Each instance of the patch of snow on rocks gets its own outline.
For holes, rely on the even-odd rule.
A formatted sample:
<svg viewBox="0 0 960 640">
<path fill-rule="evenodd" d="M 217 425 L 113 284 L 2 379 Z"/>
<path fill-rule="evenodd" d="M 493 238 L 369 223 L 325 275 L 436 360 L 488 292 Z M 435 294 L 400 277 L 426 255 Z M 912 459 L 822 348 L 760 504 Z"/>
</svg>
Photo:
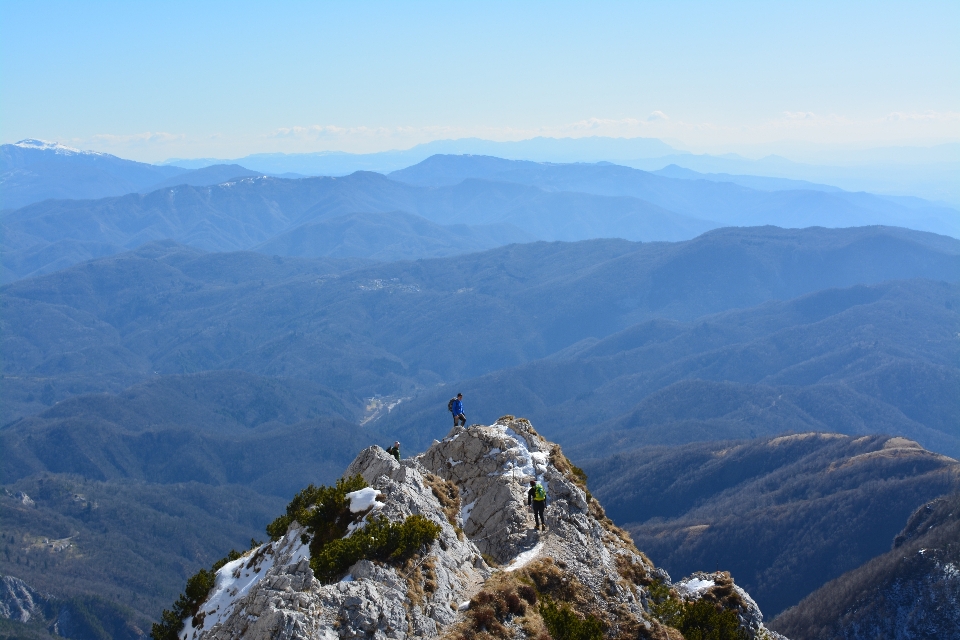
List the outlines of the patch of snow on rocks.
<svg viewBox="0 0 960 640">
<path fill-rule="evenodd" d="M 711 587 L 715 586 L 715 582 L 712 580 L 706 580 L 698 578 L 692 578 L 684 582 L 680 582 L 676 584 L 676 588 L 684 595 L 689 596 L 697 596 Z"/>
<path fill-rule="evenodd" d="M 543 541 L 537 543 L 534 547 L 517 555 L 514 559 L 505 569 L 505 571 L 510 572 L 520 569 L 537 557 L 543 549 Z"/>
<path fill-rule="evenodd" d="M 356 491 L 345 494 L 350 501 L 350 511 L 353 513 L 359 513 L 367 510 L 371 508 L 379 508 L 383 506 L 383 503 L 377 501 L 376 498 L 379 492 L 375 489 L 371 487 L 367 487 Z"/>
<path fill-rule="evenodd" d="M 296 562 L 309 557 L 309 547 L 300 541 L 300 528 L 292 527 L 286 536 L 277 542 L 262 545 L 252 552 L 226 564 L 217 571 L 215 584 L 199 612 L 203 614 L 201 627 L 193 627 L 193 618 L 186 620 L 179 637 L 184 640 L 197 637 L 228 618 L 232 614 L 238 600 L 244 597 L 274 565 L 274 559 L 280 547 L 292 544 L 291 562 Z"/>
<path fill-rule="evenodd" d="M 460 515 L 461 517 L 461 523 L 465 524 L 468 520 L 470 516 L 471 512 L 475 506 L 477 502 L 475 499 L 474 501 L 469 503 L 462 506 Z"/>
<path fill-rule="evenodd" d="M 512 446 L 509 450 L 519 449 L 519 455 L 520 461 L 514 468 L 511 464 L 510 472 L 515 468 L 528 476 L 532 476 L 536 475 L 534 467 L 533 460 L 525 439 L 511 429 L 500 424 L 496 424 L 491 426 L 497 428 L 501 428 L 507 436 L 515 440 L 517 444 L 516 448 Z"/>
</svg>

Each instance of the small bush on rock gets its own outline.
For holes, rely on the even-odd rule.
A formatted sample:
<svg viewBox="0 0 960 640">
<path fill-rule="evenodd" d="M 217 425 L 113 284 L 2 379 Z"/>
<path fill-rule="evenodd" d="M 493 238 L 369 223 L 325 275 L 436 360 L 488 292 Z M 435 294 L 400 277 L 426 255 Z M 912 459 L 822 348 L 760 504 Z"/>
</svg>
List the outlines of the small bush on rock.
<svg viewBox="0 0 960 640">
<path fill-rule="evenodd" d="M 297 493 L 286 509 L 286 514 L 273 521 L 266 530 L 274 541 L 285 535 L 289 526 L 295 521 L 306 528 L 305 540 L 310 539 L 310 563 L 316 577 L 324 583 L 332 582 L 343 576 L 347 569 L 361 559 L 398 562 L 408 559 L 424 545 L 434 541 L 439 535 L 442 528 L 420 515 L 408 517 L 401 523 L 392 523 L 383 516 L 372 518 L 365 527 L 346 537 L 349 525 L 360 516 L 351 512 L 347 494 L 369 486 L 359 474 L 350 478 L 338 480 L 334 487 L 311 485 Z"/>
<path fill-rule="evenodd" d="M 661 623 L 679 630 L 686 640 L 746 640 L 750 636 L 739 626 L 739 618 L 735 610 L 724 608 L 706 598 L 691 602 L 683 601 L 661 582 L 653 582 L 648 589 L 651 600 L 651 612 Z"/>
<path fill-rule="evenodd" d="M 691 603 L 684 603 L 682 616 L 676 628 L 680 630 L 686 640 L 747 640 L 748 635 L 739 625 L 739 620 L 735 611 L 721 608 L 714 604 L 705 600 L 698 600 Z"/>
<path fill-rule="evenodd" d="M 550 634 L 554 640 L 601 640 L 603 636 L 603 628 L 601 622 L 592 615 L 582 619 L 573 611 L 569 605 L 562 603 L 558 605 L 548 598 L 544 598 L 539 607 L 539 611 Z"/>
</svg>

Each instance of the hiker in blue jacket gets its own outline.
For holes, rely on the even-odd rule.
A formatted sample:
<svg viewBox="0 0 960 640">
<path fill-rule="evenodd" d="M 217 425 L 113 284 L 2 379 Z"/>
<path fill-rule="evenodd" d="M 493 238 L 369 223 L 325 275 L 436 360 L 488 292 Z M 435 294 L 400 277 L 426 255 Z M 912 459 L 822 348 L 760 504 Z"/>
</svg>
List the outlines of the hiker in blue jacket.
<svg viewBox="0 0 960 640">
<path fill-rule="evenodd" d="M 464 414 L 462 399 L 462 393 L 458 393 L 457 396 L 448 403 L 448 408 L 451 412 L 453 416 L 454 426 L 456 427 L 459 421 L 461 427 L 466 425 L 466 418 Z"/>
</svg>

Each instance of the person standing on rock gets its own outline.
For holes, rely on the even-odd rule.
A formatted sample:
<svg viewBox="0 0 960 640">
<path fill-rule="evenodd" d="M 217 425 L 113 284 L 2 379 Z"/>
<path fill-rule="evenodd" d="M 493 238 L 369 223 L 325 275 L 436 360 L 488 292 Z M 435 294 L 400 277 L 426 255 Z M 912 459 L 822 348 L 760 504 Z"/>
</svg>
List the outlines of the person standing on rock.
<svg viewBox="0 0 960 640">
<path fill-rule="evenodd" d="M 544 488 L 540 482 L 534 479 L 530 479 L 530 488 L 527 495 L 528 499 L 528 506 L 532 506 L 533 511 L 535 518 L 535 529 L 540 529 L 545 530 L 545 520 L 544 516 L 546 500 L 546 493 Z"/>
<path fill-rule="evenodd" d="M 400 451 L 400 442 L 396 441 L 391 447 L 386 450 L 387 453 L 394 456 L 399 463 L 401 458 Z"/>
<path fill-rule="evenodd" d="M 448 403 L 448 410 L 450 410 L 453 416 L 454 427 L 458 426 L 458 420 L 461 426 L 465 426 L 466 420 L 463 410 L 462 393 L 458 393 L 457 396 Z"/>
</svg>

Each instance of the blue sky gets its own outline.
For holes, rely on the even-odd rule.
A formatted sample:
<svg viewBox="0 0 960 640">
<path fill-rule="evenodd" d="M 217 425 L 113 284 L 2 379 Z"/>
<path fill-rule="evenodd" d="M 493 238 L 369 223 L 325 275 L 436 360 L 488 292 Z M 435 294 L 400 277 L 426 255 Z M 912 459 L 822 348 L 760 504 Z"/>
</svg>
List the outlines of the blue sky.
<svg viewBox="0 0 960 640">
<path fill-rule="evenodd" d="M 960 140 L 960 2 L 843 3 L 833 2 L 491 3 L 413 3 L 22 2 L 0 1 L 0 136 L 5 143 L 32 136 L 149 161 L 172 157 L 237 157 L 251 152 L 338 150 L 364 152 L 407 147 L 427 140 L 474 136 L 497 140 L 592 135 L 659 137 L 691 150 L 714 151 L 775 148 L 777 144 L 927 145 Z"/>
</svg>

